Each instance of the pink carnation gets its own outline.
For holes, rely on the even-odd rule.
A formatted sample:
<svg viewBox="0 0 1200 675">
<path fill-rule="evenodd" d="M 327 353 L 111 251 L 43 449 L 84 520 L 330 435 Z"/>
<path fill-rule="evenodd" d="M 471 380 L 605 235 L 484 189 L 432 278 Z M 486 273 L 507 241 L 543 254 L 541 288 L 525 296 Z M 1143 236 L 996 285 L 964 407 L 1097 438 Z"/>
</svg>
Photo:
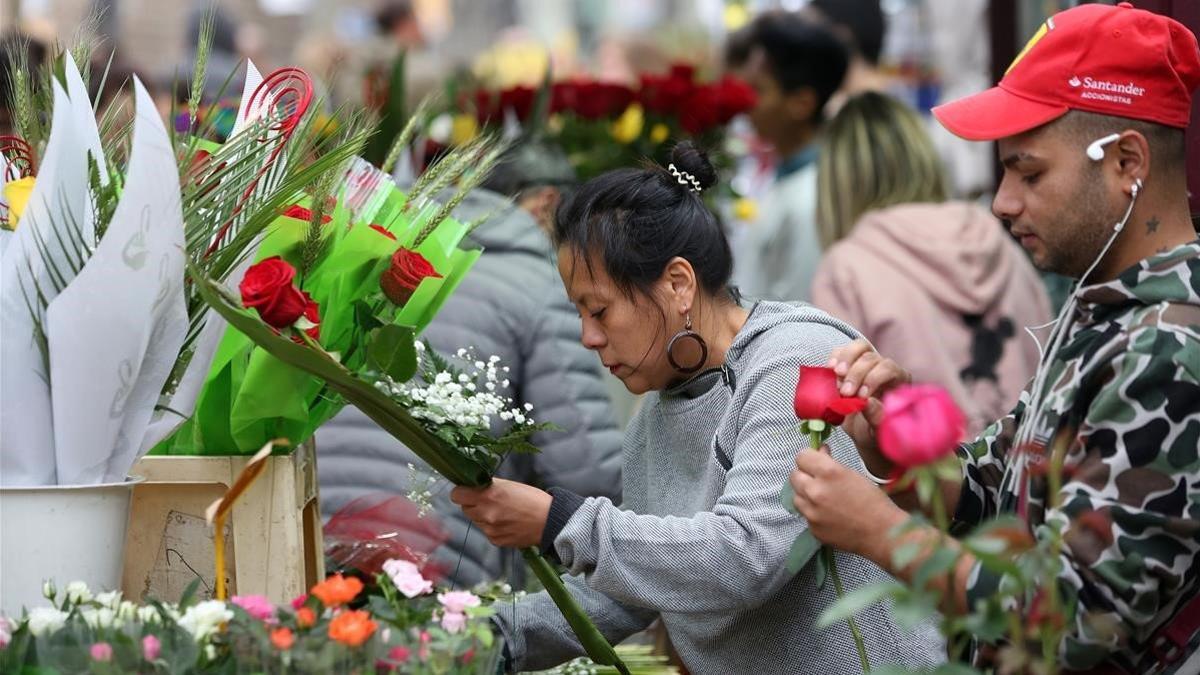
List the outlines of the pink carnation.
<svg viewBox="0 0 1200 675">
<path fill-rule="evenodd" d="M 97 642 L 90 647 L 90 655 L 93 660 L 99 662 L 110 662 L 113 656 L 113 649 L 107 642 Z"/>
<path fill-rule="evenodd" d="M 452 591 L 438 595 L 438 600 L 447 611 L 451 613 L 464 613 L 466 608 L 480 606 L 480 598 L 468 591 Z"/>
<path fill-rule="evenodd" d="M 424 578 L 415 564 L 411 562 L 399 559 L 390 559 L 382 565 L 383 571 L 389 576 L 396 588 L 408 598 L 412 598 L 429 593 L 434 589 L 432 583 Z"/>
<path fill-rule="evenodd" d="M 149 662 L 157 660 L 161 651 L 161 643 L 158 638 L 153 635 L 146 635 L 142 641 L 142 650 L 144 659 Z"/>
<path fill-rule="evenodd" d="M 456 633 L 460 632 L 465 628 L 466 622 L 466 615 L 459 612 L 445 611 L 441 619 L 441 627 L 450 633 Z"/>
<path fill-rule="evenodd" d="M 275 608 L 269 599 L 264 596 L 258 595 L 250 595 L 246 596 L 234 596 L 230 602 L 240 607 L 251 616 L 257 619 L 265 622 L 269 622 L 273 620 L 275 615 Z"/>
</svg>

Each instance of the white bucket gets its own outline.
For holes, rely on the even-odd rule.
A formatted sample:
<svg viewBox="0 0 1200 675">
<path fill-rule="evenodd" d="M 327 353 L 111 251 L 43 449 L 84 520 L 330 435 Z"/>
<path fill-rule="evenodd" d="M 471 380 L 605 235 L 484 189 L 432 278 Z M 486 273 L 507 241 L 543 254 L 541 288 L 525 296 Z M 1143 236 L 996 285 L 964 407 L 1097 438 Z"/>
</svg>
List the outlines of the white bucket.
<svg viewBox="0 0 1200 675">
<path fill-rule="evenodd" d="M 49 604 L 42 594 L 43 581 L 52 579 L 60 591 L 71 581 L 83 580 L 93 592 L 121 589 L 124 549 L 133 487 L 142 481 L 142 477 L 131 477 L 122 483 L 69 486 L 0 487 L 0 615 L 19 617 L 23 609 Z"/>
</svg>

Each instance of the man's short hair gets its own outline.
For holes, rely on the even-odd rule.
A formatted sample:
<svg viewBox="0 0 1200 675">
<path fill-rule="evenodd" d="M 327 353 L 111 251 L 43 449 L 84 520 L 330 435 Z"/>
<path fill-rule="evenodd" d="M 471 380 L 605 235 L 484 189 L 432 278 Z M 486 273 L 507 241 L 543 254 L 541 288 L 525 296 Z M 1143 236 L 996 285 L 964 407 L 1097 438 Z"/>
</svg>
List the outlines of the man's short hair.
<svg viewBox="0 0 1200 675">
<path fill-rule="evenodd" d="M 882 51 L 886 29 L 886 22 L 881 6 L 880 0 L 812 0 L 809 6 L 817 10 L 832 24 L 843 27 L 848 31 L 853 41 L 853 46 L 864 59 L 873 65 L 877 65 Z"/>
<path fill-rule="evenodd" d="M 1178 171 L 1183 171 L 1186 163 L 1186 151 L 1184 130 L 1151 122 L 1072 109 L 1055 122 L 1061 131 L 1078 144 L 1081 152 L 1092 142 L 1102 137 L 1129 129 L 1137 131 L 1146 137 L 1150 149 L 1153 169 L 1172 174 Z"/>
<path fill-rule="evenodd" d="M 732 38 L 726 53 L 728 60 L 736 64 L 739 57 L 743 64 L 755 50 L 761 49 L 768 69 L 782 91 L 789 94 L 805 87 L 813 89 L 817 97 L 817 110 L 822 109 L 834 93 L 840 88 L 848 66 L 848 53 L 844 45 L 827 27 L 792 12 L 769 12 L 760 15 L 741 33 Z"/>
</svg>

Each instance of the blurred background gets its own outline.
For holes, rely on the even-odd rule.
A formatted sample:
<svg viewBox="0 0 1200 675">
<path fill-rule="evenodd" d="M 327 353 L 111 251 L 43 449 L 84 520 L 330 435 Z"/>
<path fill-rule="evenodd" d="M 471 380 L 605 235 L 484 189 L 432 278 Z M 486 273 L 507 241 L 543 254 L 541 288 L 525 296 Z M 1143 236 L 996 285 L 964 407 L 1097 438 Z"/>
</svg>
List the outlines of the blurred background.
<svg viewBox="0 0 1200 675">
<path fill-rule="evenodd" d="M 251 58 L 263 72 L 285 65 L 303 66 L 317 80 L 328 105 L 366 103 L 397 52 L 407 52 L 405 97 L 412 102 L 437 89 L 456 74 L 466 73 L 493 88 L 538 84 L 551 64 L 555 78 L 585 75 L 603 81 L 632 82 L 642 72 L 663 71 L 672 62 L 688 62 L 709 73 L 720 68 L 726 38 L 762 12 L 774 9 L 803 10 L 805 0 L 219 0 L 209 88 L 217 89 L 242 58 Z M 876 73 L 885 80 L 876 85 L 924 112 L 941 100 L 980 90 L 996 79 L 1026 39 L 1049 14 L 1080 2 L 1072 0 L 879 0 L 885 20 Z M 165 100 L 190 74 L 199 22 L 210 0 L 1 0 L 0 20 L 6 34 L 22 32 L 36 43 L 65 42 L 82 29 L 102 39 L 101 54 L 115 50 L 114 73 L 136 72 Z M 995 174 L 990 147 L 959 142 L 931 126 L 958 196 L 978 196 L 992 189 Z M 1139 6 L 1175 16 L 1194 28 L 1200 23 L 1200 3 L 1190 0 L 1141 0 Z M 1200 162 L 1196 138 L 1191 139 L 1193 158 Z M 848 14 L 854 12 L 855 0 L 846 0 Z M 240 91 L 237 74 L 229 91 Z"/>
</svg>

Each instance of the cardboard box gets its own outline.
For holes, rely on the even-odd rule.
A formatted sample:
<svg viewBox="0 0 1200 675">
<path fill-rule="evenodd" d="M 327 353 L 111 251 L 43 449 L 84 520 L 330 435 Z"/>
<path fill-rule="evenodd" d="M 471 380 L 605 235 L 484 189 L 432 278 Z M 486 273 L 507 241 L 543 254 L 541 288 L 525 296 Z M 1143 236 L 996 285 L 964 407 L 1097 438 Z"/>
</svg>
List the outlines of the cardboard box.
<svg viewBox="0 0 1200 675">
<path fill-rule="evenodd" d="M 200 578 L 199 595 L 210 598 L 215 590 L 214 536 L 204 517 L 206 508 L 225 493 L 251 457 L 245 456 L 146 456 L 130 472 L 146 479 L 134 489 L 126 545 L 122 587 L 127 599 L 152 597 L 165 601 L 177 601 L 189 583 Z M 226 542 L 226 576 L 229 595 L 264 595 L 277 604 L 290 601 L 324 578 L 324 560 L 314 446 L 307 442 L 288 455 L 270 456 L 263 472 L 234 505 L 223 534 Z"/>
</svg>

